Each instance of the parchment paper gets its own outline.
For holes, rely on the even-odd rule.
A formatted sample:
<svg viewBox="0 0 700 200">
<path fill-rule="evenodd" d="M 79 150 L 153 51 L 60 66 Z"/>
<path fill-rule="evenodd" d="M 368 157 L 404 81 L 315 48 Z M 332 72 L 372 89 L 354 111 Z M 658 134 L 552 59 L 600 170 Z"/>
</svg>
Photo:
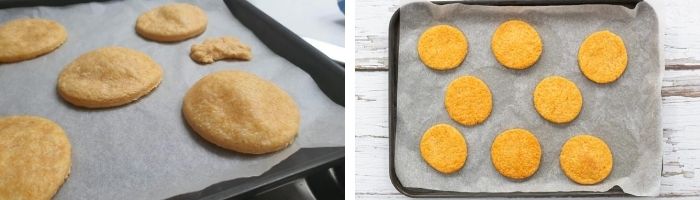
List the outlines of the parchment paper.
<svg viewBox="0 0 700 200">
<path fill-rule="evenodd" d="M 208 16 L 208 26 L 203 35 L 182 42 L 164 44 L 146 40 L 138 36 L 134 30 L 136 18 L 143 12 L 168 2 L 163 0 L 153 1 L 112 1 L 104 3 L 91 3 L 59 7 L 16 8 L 0 10 L 0 23 L 23 17 L 38 17 L 56 20 L 65 26 L 69 35 L 66 43 L 55 51 L 32 60 L 9 64 L 0 64 L 0 116 L 13 115 L 34 115 L 43 116 L 55 121 L 65 129 L 72 145 L 72 155 L 73 163 L 70 176 L 54 199 L 160 199 L 183 193 L 199 190 L 215 183 L 240 177 L 256 176 L 261 174 L 302 147 L 344 146 L 344 107 L 335 104 L 323 94 L 309 75 L 291 63 L 273 53 L 232 15 L 222 1 L 189 1 L 205 10 Z M 298 137 L 292 145 L 280 152 L 259 156 L 249 156 L 225 150 L 209 143 L 188 128 L 181 114 L 182 100 L 186 91 L 200 78 L 213 71 L 236 69 L 250 72 L 275 83 L 289 93 L 298 104 L 301 114 L 301 125 Z M 117 45 L 142 51 L 151 56 L 164 69 L 164 76 L 160 86 L 139 101 L 118 108 L 90 110 L 73 107 L 58 96 L 55 88 L 59 72 L 79 55 L 98 48 L 111 45 Z M 200 43 L 206 38 L 232 34 L 253 49 L 253 61 L 220 61 L 206 66 L 198 65 L 189 58 L 190 46 L 195 43 Z"/>
<path fill-rule="evenodd" d="M 647 3 L 639 3 L 634 9 L 611 5 L 546 6 L 538 7 L 502 7 L 453 4 L 441 6 L 423 2 L 407 4 L 400 8 L 399 60 L 397 86 L 397 120 L 395 165 L 397 177 L 405 187 L 420 188 L 445 191 L 494 193 L 511 192 L 605 191 L 618 184 L 628 194 L 650 196 L 658 195 L 660 184 L 661 162 L 660 74 L 662 70 L 659 58 L 658 29 L 655 13 Z M 590 186 L 579 185 L 571 181 L 564 175 L 559 166 L 560 148 L 568 138 L 583 133 L 589 133 L 605 140 L 613 152 L 614 166 L 609 177 L 599 184 Z M 625 41 L 629 62 L 626 70 L 619 80 L 610 84 L 602 85 L 594 83 L 582 75 L 578 67 L 577 56 L 579 45 L 590 33 L 606 29 L 616 32 Z M 526 128 L 538 137 L 543 153 L 539 170 L 526 181 L 513 181 L 501 176 L 492 166 L 490 155 L 491 144 L 496 135 L 510 128 Z M 528 70 L 509 70 L 497 63 L 491 52 L 490 43 L 493 32 L 500 23 L 513 18 L 520 18 L 534 26 L 539 33 L 543 42 L 543 52 L 538 62 Z M 489 87 L 493 96 L 493 109 L 490 117 L 482 124 L 471 127 L 460 125 L 449 118 L 444 107 L 444 92 L 449 82 L 462 75 L 479 76 Z M 456 26 L 465 33 L 469 42 L 469 53 L 464 62 L 456 69 L 442 72 L 429 69 L 419 60 L 416 50 L 417 37 L 429 27 L 438 24 L 450 24 Z M 532 101 L 532 92 L 539 81 L 549 75 L 560 75 L 576 83 L 583 95 L 583 107 L 579 117 L 569 124 L 557 125 L 542 119 L 535 110 Z M 420 139 L 425 130 L 437 123 L 447 123 L 459 129 L 468 141 L 468 158 L 465 167 L 455 174 L 444 175 L 434 170 L 423 161 L 418 148 Z"/>
</svg>

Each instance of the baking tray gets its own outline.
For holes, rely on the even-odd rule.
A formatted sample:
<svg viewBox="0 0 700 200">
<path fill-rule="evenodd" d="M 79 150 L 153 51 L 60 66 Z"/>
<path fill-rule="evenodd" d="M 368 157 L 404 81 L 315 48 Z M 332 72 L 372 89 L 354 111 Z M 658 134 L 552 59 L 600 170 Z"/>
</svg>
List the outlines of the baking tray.
<svg viewBox="0 0 700 200">
<path fill-rule="evenodd" d="M 259 176 L 241 178 L 215 183 L 199 191 L 190 192 L 174 196 L 168 199 L 266 199 L 283 196 L 294 193 L 301 194 L 296 197 L 284 197 L 290 199 L 322 199 L 342 197 L 344 192 L 344 147 L 321 147 L 317 148 L 302 148 Z M 333 61 L 324 54 L 311 46 L 298 36 L 246 1 L 240 0 L 224 0 L 225 4 L 238 20 L 254 33 L 259 39 L 275 53 L 289 61 L 310 75 L 324 94 L 337 104 L 344 106 L 344 67 Z M 77 0 L 57 1 L 35 0 L 0 0 L 0 8 L 43 6 L 62 6 L 81 3 L 110 1 L 108 0 Z M 303 182 L 304 187 L 298 187 L 299 182 Z"/>
<path fill-rule="evenodd" d="M 442 191 L 407 187 L 403 186 L 396 174 L 394 161 L 395 154 L 397 114 L 397 90 L 399 35 L 400 11 L 396 10 L 392 16 L 389 24 L 388 41 L 389 95 L 389 103 L 388 107 L 389 111 L 389 169 L 390 179 L 395 188 L 404 195 L 411 197 L 549 197 L 556 196 L 563 197 L 574 196 L 578 197 L 613 196 L 632 196 L 623 192 L 619 186 L 614 186 L 610 190 L 603 192 L 577 191 L 569 192 L 522 192 L 500 193 L 478 193 L 458 192 Z M 621 5 L 630 8 L 634 8 L 641 0 L 581 0 L 575 1 L 553 0 L 529 0 L 523 1 L 501 0 L 476 0 L 468 1 L 443 1 L 431 2 L 440 5 L 459 3 L 470 5 L 505 6 L 543 6 L 566 5 L 598 4 Z"/>
</svg>

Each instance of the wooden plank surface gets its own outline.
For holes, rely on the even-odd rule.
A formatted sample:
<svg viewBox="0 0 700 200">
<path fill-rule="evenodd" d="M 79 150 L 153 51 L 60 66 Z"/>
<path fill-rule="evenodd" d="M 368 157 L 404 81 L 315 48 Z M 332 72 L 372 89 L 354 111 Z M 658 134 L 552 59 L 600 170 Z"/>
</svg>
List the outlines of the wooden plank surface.
<svg viewBox="0 0 700 200">
<path fill-rule="evenodd" d="M 662 93 L 663 105 L 662 109 L 663 123 L 663 167 L 661 187 L 661 196 L 688 199 L 700 199 L 700 145 L 700 15 L 697 11 L 700 7 L 700 1 L 687 0 L 661 1 L 666 14 L 662 17 L 664 25 L 663 47 L 666 64 L 662 85 Z M 373 1 L 357 1 L 356 38 L 356 128 L 356 199 L 407 199 L 391 185 L 388 174 L 388 77 L 386 65 L 387 28 L 390 16 L 398 7 L 398 1 L 371 0 Z"/>
</svg>

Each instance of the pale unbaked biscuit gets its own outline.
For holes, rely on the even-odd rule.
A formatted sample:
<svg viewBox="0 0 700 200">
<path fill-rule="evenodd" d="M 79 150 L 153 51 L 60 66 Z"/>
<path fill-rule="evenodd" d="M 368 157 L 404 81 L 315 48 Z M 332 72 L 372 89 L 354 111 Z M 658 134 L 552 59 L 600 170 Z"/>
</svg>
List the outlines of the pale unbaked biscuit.
<svg viewBox="0 0 700 200">
<path fill-rule="evenodd" d="M 564 171 L 565 175 L 575 182 L 580 184 L 589 185 L 598 183 L 605 179 L 611 173 L 613 166 L 613 159 L 612 152 L 604 141 L 594 136 L 588 135 L 580 135 L 570 138 L 563 146 L 560 155 L 560 168 Z"/>
<path fill-rule="evenodd" d="M 214 38 L 209 38 L 205 40 L 202 44 L 196 44 L 192 45 L 191 49 L 190 56 L 194 61 L 201 63 L 212 63 L 217 60 L 225 59 L 229 59 L 250 60 L 252 57 L 251 48 L 248 46 L 242 43 L 237 39 L 229 36 L 222 37 Z"/>
<path fill-rule="evenodd" d="M 437 70 L 446 70 L 456 68 L 462 63 L 468 52 L 468 43 L 467 39 L 459 29 L 448 25 L 438 25 L 429 28 L 421 34 L 417 46 L 417 50 L 420 58 L 424 64 L 430 68 Z"/>
<path fill-rule="evenodd" d="M 183 111 L 184 117 L 192 129 L 205 139 L 221 147 L 242 153 L 257 154 L 262 154 L 280 150 L 292 143 L 298 132 L 300 123 L 300 113 L 294 100 L 283 90 L 270 82 L 250 73 L 239 71 L 220 71 L 208 75 L 198 81 L 186 94 L 183 104 Z"/>
<path fill-rule="evenodd" d="M 0 63 L 15 62 L 34 58 L 53 51 L 66 41 L 67 37 L 67 33 L 63 26 L 55 21 L 43 19 L 18 19 L 7 22 L 0 27 Z"/>
<path fill-rule="evenodd" d="M 159 85 L 163 73 L 161 67 L 152 59 L 147 55 L 138 51 L 122 47 L 105 47 L 83 54 L 71 63 L 60 73 L 57 86 L 59 94 L 67 101 L 77 106 L 92 108 L 100 108 L 117 106 L 126 104 L 136 100 L 147 94 Z"/>
<path fill-rule="evenodd" d="M 68 177 L 70 172 L 71 164 L 71 146 L 67 137 L 61 127 L 50 120 L 41 117 L 29 116 L 11 116 L 0 118 L 0 199 L 29 199 L 46 200 L 51 199 Z"/>
<path fill-rule="evenodd" d="M 489 117 L 492 109 L 492 95 L 487 85 L 480 79 L 474 76 L 461 76 L 450 83 L 445 93 L 445 99 L 444 101 L 447 112 L 451 118 L 461 124 L 471 126 L 481 123 Z"/>
<path fill-rule="evenodd" d="M 455 128 L 446 124 L 437 124 L 428 129 L 423 135 L 420 142 L 420 149 L 421 155 L 426 162 L 437 171 L 448 174 L 455 172 L 462 168 L 464 165 L 468 156 L 467 143 L 461 133 Z"/>
<path fill-rule="evenodd" d="M 163 42 L 173 42 L 180 41 L 197 36 L 204 32 L 207 26 L 208 19 L 204 11 L 198 7 L 194 5 L 183 3 L 171 3 L 151 10 L 138 17 L 136 24 L 136 32 L 140 35 L 151 40 Z"/>
<path fill-rule="evenodd" d="M 549 121 L 556 123 L 567 123 L 573 120 L 577 117 L 581 110 L 583 102 L 583 98 L 581 93 L 576 84 L 561 76 L 551 76 L 542 80 L 536 87 L 533 93 L 533 100 L 536 111 L 544 118 Z"/>
<path fill-rule="evenodd" d="M 508 68 L 515 69 L 525 69 L 535 64 L 539 58 L 542 52 L 542 42 L 537 31 L 532 26 L 525 22 L 520 20 L 510 20 L 503 23 L 498 27 L 493 35 L 491 43 L 492 51 L 498 62 Z"/>
<path fill-rule="evenodd" d="M 530 132 L 524 129 L 510 129 L 498 135 L 494 140 L 491 147 L 491 157 L 493 165 L 500 174 L 509 178 L 516 179 L 524 179 L 533 175 L 539 168 L 541 157 L 541 148 L 537 138 Z"/>
<path fill-rule="evenodd" d="M 578 55 L 579 67 L 583 74 L 590 80 L 597 83 L 608 83 L 613 82 L 619 78 L 624 72 L 626 68 L 628 60 L 626 49 L 623 40 L 615 34 L 609 31 L 600 31 L 592 34 L 586 38 L 580 47 Z"/>
</svg>

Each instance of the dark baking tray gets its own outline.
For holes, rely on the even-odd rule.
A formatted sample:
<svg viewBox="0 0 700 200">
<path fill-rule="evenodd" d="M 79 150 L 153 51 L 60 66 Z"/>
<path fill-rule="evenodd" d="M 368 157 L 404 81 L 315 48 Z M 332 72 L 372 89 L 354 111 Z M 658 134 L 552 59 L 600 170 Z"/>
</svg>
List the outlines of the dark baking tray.
<svg viewBox="0 0 700 200">
<path fill-rule="evenodd" d="M 397 9 L 392 16 L 389 24 L 388 41 L 389 94 L 388 108 L 389 110 L 389 173 L 391 182 L 396 189 L 403 194 L 410 197 L 587 197 L 604 196 L 608 197 L 613 196 L 632 196 L 625 193 L 619 186 L 615 186 L 609 190 L 604 192 L 590 192 L 586 191 L 574 192 L 522 192 L 500 193 L 478 193 L 456 192 L 432 190 L 419 188 L 404 187 L 396 175 L 394 165 L 396 124 L 397 96 L 398 54 L 398 45 L 400 14 L 400 9 Z M 622 5 L 633 9 L 637 4 L 643 0 L 542 0 L 524 0 L 520 1 L 506 0 L 466 0 L 464 1 L 449 1 L 431 2 L 440 5 L 459 3 L 470 5 L 511 6 L 539 6 L 562 5 L 601 4 Z"/>
<path fill-rule="evenodd" d="M 324 147 L 322 148 L 302 148 L 266 172 L 259 176 L 235 179 L 217 183 L 198 191 L 178 195 L 168 199 L 286 199 L 290 200 L 303 199 L 313 200 L 318 199 L 340 199 L 344 197 L 344 147 Z M 274 52 L 283 57 L 303 70 L 312 77 L 324 94 L 337 104 L 344 106 L 344 67 L 333 61 L 325 55 L 307 43 L 302 39 L 248 2 L 243 0 L 226 0 L 224 1 L 235 17 L 254 33 L 260 40 Z M 79 3 L 96 2 L 109 0 L 72 0 L 58 1 L 36 0 L 0 0 L 0 8 L 43 6 L 60 6 Z"/>
</svg>

